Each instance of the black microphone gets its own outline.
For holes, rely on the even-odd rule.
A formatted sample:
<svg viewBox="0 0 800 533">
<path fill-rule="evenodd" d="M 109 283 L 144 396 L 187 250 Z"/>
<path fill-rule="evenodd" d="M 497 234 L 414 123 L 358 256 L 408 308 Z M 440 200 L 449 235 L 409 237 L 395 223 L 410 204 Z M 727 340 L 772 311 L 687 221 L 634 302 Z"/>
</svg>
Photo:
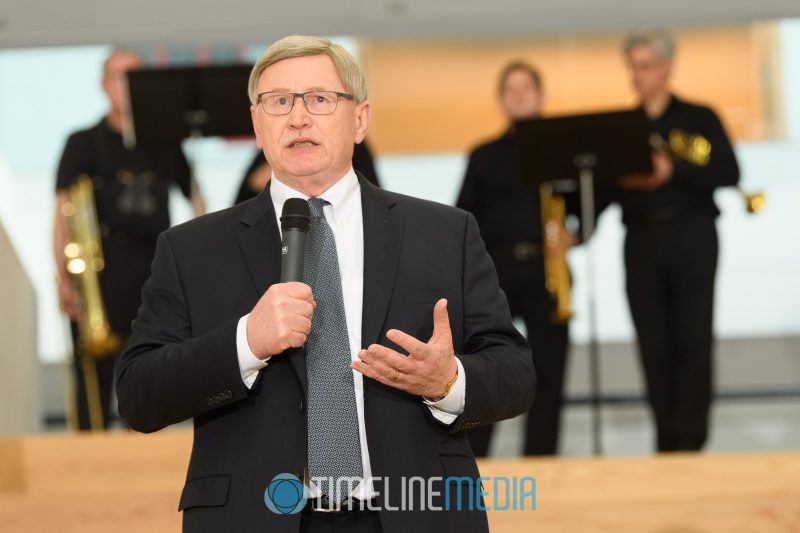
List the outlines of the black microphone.
<svg viewBox="0 0 800 533">
<path fill-rule="evenodd" d="M 282 237 L 281 282 L 303 281 L 304 259 L 306 239 L 310 224 L 310 213 L 307 200 L 299 198 L 290 198 L 284 203 L 280 220 L 281 222 Z"/>
</svg>

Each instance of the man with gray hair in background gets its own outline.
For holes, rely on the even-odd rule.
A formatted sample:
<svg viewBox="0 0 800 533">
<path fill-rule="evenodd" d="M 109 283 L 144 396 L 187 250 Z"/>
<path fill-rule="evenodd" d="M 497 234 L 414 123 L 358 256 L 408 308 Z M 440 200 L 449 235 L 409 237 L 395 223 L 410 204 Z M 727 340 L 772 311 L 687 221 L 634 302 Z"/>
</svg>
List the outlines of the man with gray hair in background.
<svg viewBox="0 0 800 533">
<path fill-rule="evenodd" d="M 648 398 L 655 419 L 658 451 L 700 450 L 706 441 L 712 392 L 713 303 L 718 246 L 715 218 L 720 214 L 712 196 L 717 187 L 737 185 L 739 177 L 738 165 L 730 143 L 716 114 L 709 108 L 684 101 L 671 93 L 670 82 L 673 67 L 674 45 L 669 35 L 661 31 L 633 33 L 624 40 L 623 52 L 629 68 L 633 87 L 652 126 L 653 174 L 644 176 L 629 176 L 621 180 L 619 198 L 627 231 L 625 246 L 626 288 L 632 317 L 637 333 Z"/>
<path fill-rule="evenodd" d="M 533 398 L 535 378 L 528 344 L 512 326 L 508 306 L 472 215 L 454 208 L 379 190 L 352 169 L 353 145 L 364 140 L 371 114 L 364 74 L 355 59 L 340 46 L 318 37 L 289 36 L 271 45 L 254 66 L 250 80 L 251 114 L 258 144 L 273 168 L 270 183 L 258 197 L 162 233 L 132 337 L 117 366 L 120 413 L 135 431 L 152 432 L 189 418 L 194 420 L 194 447 L 180 504 L 185 532 L 237 531 L 484 532 L 488 530 L 479 473 L 464 430 L 527 412 Z M 310 212 L 303 281 L 281 282 L 281 236 L 278 218 L 286 203 L 307 201 Z M 410 479 L 427 479 L 425 499 L 408 502 L 405 483 Z M 446 491 L 445 478 L 457 479 L 458 490 Z M 343 488 L 338 480 L 355 481 Z"/>
</svg>

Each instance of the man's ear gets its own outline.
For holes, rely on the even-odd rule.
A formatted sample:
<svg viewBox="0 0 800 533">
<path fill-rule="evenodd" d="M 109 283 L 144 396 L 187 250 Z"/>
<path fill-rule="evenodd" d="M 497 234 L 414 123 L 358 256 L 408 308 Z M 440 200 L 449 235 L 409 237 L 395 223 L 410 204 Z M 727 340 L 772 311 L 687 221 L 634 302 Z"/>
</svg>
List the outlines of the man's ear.
<svg viewBox="0 0 800 533">
<path fill-rule="evenodd" d="M 253 127 L 256 139 L 256 144 L 259 149 L 263 149 L 263 145 L 258 118 L 258 105 L 251 105 L 250 110 Z"/>
<path fill-rule="evenodd" d="M 362 142 L 366 135 L 371 119 L 371 109 L 368 101 L 365 101 L 358 104 L 356 108 L 356 129 L 355 142 L 358 144 Z"/>
</svg>

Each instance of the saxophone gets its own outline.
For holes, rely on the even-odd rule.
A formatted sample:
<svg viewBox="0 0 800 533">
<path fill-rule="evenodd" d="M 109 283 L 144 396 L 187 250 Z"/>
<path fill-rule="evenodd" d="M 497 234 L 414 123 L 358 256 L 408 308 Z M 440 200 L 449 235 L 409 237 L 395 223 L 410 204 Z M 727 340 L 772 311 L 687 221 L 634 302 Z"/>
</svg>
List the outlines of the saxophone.
<svg viewBox="0 0 800 533">
<path fill-rule="evenodd" d="M 69 240 L 64 249 L 67 270 L 75 282 L 81 297 L 81 312 L 78 324 L 79 334 L 79 356 L 94 359 L 99 359 L 116 354 L 121 346 L 121 340 L 111 331 L 108 321 L 99 281 L 99 274 L 105 267 L 96 213 L 92 178 L 82 174 L 68 190 L 68 200 L 63 204 L 62 212 L 67 222 Z"/>
<path fill-rule="evenodd" d="M 570 299 L 571 285 L 568 267 L 566 259 L 566 248 L 563 244 L 563 237 L 566 232 L 565 220 L 566 212 L 564 196 L 554 194 L 552 185 L 544 182 L 540 187 L 540 200 L 543 237 L 543 246 L 542 251 L 544 262 L 545 288 L 555 302 L 555 307 L 552 318 L 553 323 L 564 324 L 573 316 Z"/>
<path fill-rule="evenodd" d="M 709 165 L 712 145 L 704 136 L 697 134 L 691 134 L 681 129 L 672 129 L 666 140 L 656 132 L 651 135 L 650 143 L 654 148 L 662 151 L 674 159 L 682 160 L 696 166 L 704 167 Z M 747 193 L 737 184 L 736 189 L 743 198 L 747 212 L 752 214 L 762 210 L 766 201 L 764 192 Z"/>
</svg>

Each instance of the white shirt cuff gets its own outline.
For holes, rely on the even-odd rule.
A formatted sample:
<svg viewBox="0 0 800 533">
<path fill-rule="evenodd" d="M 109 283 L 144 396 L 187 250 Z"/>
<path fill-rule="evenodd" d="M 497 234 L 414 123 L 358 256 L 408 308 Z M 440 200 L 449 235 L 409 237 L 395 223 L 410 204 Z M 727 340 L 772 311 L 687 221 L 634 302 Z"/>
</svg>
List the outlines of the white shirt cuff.
<svg viewBox="0 0 800 533">
<path fill-rule="evenodd" d="M 258 375 L 259 371 L 267 366 L 270 357 L 263 360 L 256 357 L 250 348 L 247 338 L 247 321 L 249 314 L 242 316 L 237 325 L 236 339 L 237 353 L 239 366 L 242 379 L 248 389 L 252 387 Z"/>
<path fill-rule="evenodd" d="M 433 416 L 440 422 L 446 425 L 453 423 L 457 417 L 463 413 L 465 402 L 465 390 L 466 382 L 464 369 L 460 359 L 456 356 L 457 366 L 457 377 L 447 396 L 436 402 L 423 399 L 424 403 L 428 406 Z"/>
</svg>

